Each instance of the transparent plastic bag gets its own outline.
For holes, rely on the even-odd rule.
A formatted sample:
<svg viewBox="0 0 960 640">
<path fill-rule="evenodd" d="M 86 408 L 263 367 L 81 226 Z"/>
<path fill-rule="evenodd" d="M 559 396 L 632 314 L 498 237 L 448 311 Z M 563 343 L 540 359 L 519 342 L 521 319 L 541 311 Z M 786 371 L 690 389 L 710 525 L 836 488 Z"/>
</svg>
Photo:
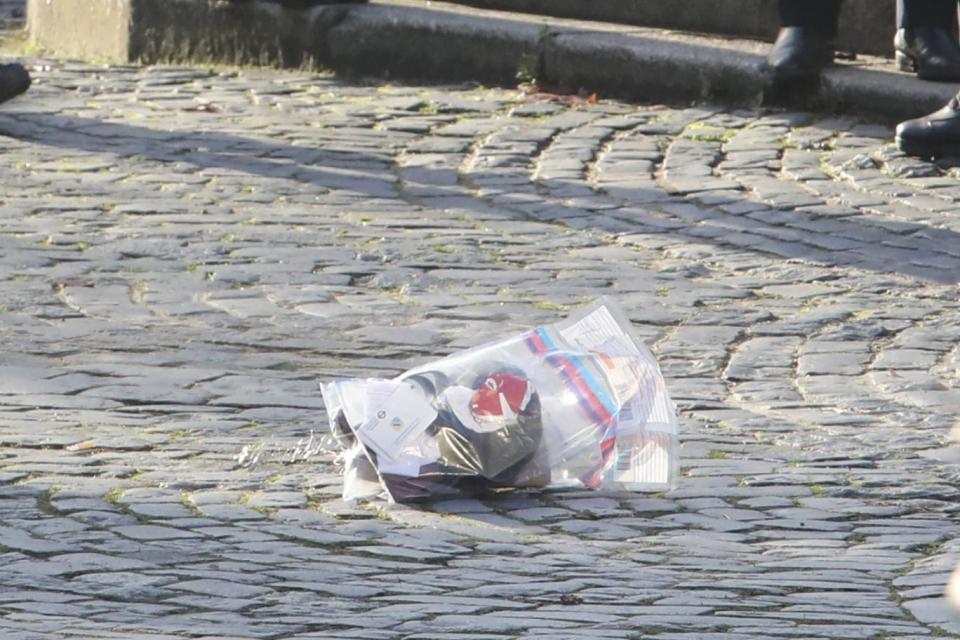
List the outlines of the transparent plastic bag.
<svg viewBox="0 0 960 640">
<path fill-rule="evenodd" d="M 333 433 L 345 455 L 344 499 L 367 497 L 383 488 L 390 500 L 399 502 L 469 496 L 507 487 L 565 486 L 662 492 L 675 486 L 678 473 L 676 415 L 657 362 L 647 348 L 633 336 L 628 321 L 610 301 L 602 299 L 567 320 L 458 353 L 406 372 L 395 379 L 340 380 L 320 385 Z"/>
</svg>

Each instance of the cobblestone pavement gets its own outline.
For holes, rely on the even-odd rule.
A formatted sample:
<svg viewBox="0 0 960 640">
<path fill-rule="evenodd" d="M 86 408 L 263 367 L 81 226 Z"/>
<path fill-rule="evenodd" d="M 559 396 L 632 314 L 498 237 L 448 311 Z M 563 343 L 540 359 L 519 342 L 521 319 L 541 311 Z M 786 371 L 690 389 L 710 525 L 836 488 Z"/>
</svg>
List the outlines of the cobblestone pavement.
<svg viewBox="0 0 960 640">
<path fill-rule="evenodd" d="M 0 637 L 10 640 L 50 638 L 356 638 L 371 639 L 656 638 L 660 640 L 755 640 L 775 638 L 928 638 L 960 633 L 938 600 L 958 547 L 957 454 L 947 438 L 959 412 L 960 174 L 896 154 L 888 127 L 814 115 L 655 107 L 533 96 L 503 89 L 350 86 L 304 73 L 38 64 L 32 93 L 0 108 L 3 159 L 0 205 Z M 682 415 L 684 469 L 681 487 L 671 494 L 515 493 L 415 507 L 343 503 L 332 455 L 316 444 L 326 422 L 316 383 L 336 375 L 390 375 L 437 355 L 559 317 L 599 293 L 618 299 L 659 357 Z"/>
</svg>

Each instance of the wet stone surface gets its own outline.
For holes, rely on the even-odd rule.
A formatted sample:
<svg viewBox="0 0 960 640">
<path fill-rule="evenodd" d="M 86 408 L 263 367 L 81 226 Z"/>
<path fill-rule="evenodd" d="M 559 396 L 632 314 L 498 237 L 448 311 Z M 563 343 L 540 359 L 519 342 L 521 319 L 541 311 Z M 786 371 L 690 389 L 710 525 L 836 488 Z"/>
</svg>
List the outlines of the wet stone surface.
<svg viewBox="0 0 960 640">
<path fill-rule="evenodd" d="M 627 638 L 756 640 L 774 638 L 926 638 L 960 633 L 938 599 L 957 551 L 957 468 L 948 437 L 960 409 L 958 281 L 960 277 L 960 176 L 952 169 L 899 156 L 887 128 L 837 117 L 564 100 L 472 87 L 353 86 L 306 73 L 91 66 L 48 62 L 29 95 L 0 108 L 0 346 L 0 636 L 7 638 L 319 638 L 414 639 Z M 333 454 L 316 445 L 326 422 L 316 383 L 335 375 L 388 375 L 462 347 L 560 317 L 600 293 L 617 298 L 659 357 L 682 416 L 684 478 L 671 494 L 514 493 L 421 506 L 343 503 Z"/>
</svg>

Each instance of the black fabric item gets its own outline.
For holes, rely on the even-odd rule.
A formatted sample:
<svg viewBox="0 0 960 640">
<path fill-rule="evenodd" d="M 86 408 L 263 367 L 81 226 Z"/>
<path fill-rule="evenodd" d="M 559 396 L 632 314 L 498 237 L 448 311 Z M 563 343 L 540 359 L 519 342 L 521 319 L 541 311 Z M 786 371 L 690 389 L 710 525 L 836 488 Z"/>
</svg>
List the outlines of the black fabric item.
<svg viewBox="0 0 960 640">
<path fill-rule="evenodd" d="M 498 485 L 510 485 L 533 458 L 542 440 L 542 424 L 539 397 L 534 392 L 523 411 L 517 416 L 517 420 L 495 431 L 480 433 L 471 430 L 460 423 L 451 412 L 444 411 L 438 417 L 437 425 L 445 425 L 438 429 L 436 436 L 441 455 L 441 466 L 452 475 L 476 475 Z"/>
<path fill-rule="evenodd" d="M 897 22 L 898 28 L 926 27 L 939 27 L 955 33 L 957 27 L 957 0 L 897 0 Z"/>
<path fill-rule="evenodd" d="M 31 79 L 29 74 L 23 66 L 17 63 L 0 65 L 0 102 L 4 102 L 13 98 L 27 91 L 31 84 Z"/>
<path fill-rule="evenodd" d="M 823 32 L 828 35 L 835 36 L 838 28 L 839 13 L 841 6 L 841 0 L 780 0 L 779 5 L 781 26 L 792 26 L 807 27 Z"/>
<path fill-rule="evenodd" d="M 422 468 L 421 476 L 415 477 L 409 477 L 386 473 L 379 474 L 393 500 L 399 503 L 415 502 L 448 498 L 457 498 L 470 497 L 483 494 L 489 490 L 489 483 L 480 478 L 473 476 L 458 476 L 444 475 L 440 468 L 435 465 L 429 465 Z"/>
<path fill-rule="evenodd" d="M 438 407 L 437 417 L 427 431 L 435 439 L 440 452 L 440 460 L 421 466 L 418 476 L 413 477 L 381 472 L 380 477 L 395 502 L 412 502 L 442 498 L 476 496 L 502 487 L 543 487 L 549 482 L 550 474 L 546 452 L 541 446 L 543 434 L 541 405 L 538 394 L 533 392 L 522 411 L 511 421 L 505 422 L 503 428 L 487 432 L 477 432 L 462 424 L 453 410 L 446 406 Z M 430 394 L 435 396 L 438 382 L 442 388 L 447 381 L 442 374 L 427 373 L 408 378 L 422 385 Z M 375 460 L 377 454 L 369 452 Z"/>
</svg>

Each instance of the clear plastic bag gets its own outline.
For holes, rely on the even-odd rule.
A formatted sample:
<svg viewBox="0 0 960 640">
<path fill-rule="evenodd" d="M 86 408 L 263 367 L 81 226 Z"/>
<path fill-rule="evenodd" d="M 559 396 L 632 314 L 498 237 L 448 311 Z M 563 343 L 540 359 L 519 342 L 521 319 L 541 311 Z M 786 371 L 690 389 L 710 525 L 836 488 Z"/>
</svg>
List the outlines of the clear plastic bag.
<svg viewBox="0 0 960 640">
<path fill-rule="evenodd" d="M 657 362 L 647 348 L 633 336 L 628 322 L 611 302 L 603 298 L 567 320 L 455 354 L 407 372 L 394 379 L 340 380 L 320 385 L 333 433 L 344 453 L 344 499 L 368 498 L 384 489 L 389 499 L 398 502 L 469 496 L 507 487 L 567 486 L 661 492 L 675 486 L 678 473 L 676 415 Z"/>
</svg>

